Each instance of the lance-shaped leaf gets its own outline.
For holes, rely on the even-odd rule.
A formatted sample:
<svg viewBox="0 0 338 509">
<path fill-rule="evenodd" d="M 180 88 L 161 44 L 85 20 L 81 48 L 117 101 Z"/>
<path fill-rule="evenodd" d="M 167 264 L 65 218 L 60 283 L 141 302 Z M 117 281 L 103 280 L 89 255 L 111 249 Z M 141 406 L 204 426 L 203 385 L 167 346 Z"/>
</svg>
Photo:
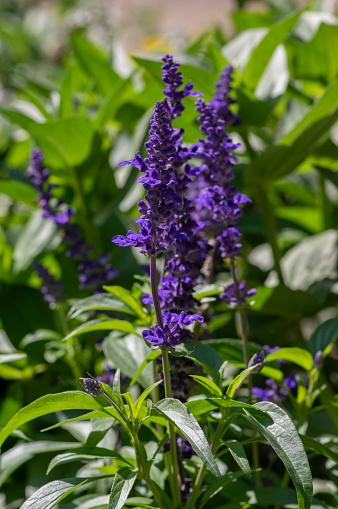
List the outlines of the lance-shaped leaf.
<svg viewBox="0 0 338 509">
<path fill-rule="evenodd" d="M 236 392 L 247 376 L 259 366 L 259 364 L 250 367 L 243 371 L 232 381 L 227 390 L 226 395 L 229 398 L 233 398 Z"/>
<path fill-rule="evenodd" d="M 188 410 L 183 403 L 178 400 L 170 398 L 163 399 L 153 407 L 161 416 L 165 417 L 167 421 L 176 426 L 178 430 L 188 441 L 197 455 L 200 457 L 207 467 L 215 476 L 220 477 L 221 475 L 207 440 L 201 428 L 193 415 Z"/>
<path fill-rule="evenodd" d="M 190 375 L 191 377 L 204 387 L 212 394 L 217 397 L 222 397 L 222 392 L 218 386 L 211 380 L 207 378 L 202 376 Z"/>
<path fill-rule="evenodd" d="M 319 442 L 318 441 L 304 435 L 299 434 L 299 436 L 305 448 L 312 450 L 318 454 L 320 454 L 332 460 L 338 464 L 338 453 L 333 450 L 334 449 L 330 448 L 326 445 Z"/>
<path fill-rule="evenodd" d="M 276 405 L 270 402 L 258 402 L 254 406 L 266 412 L 273 421 L 271 424 L 260 418 L 246 412 L 249 418 L 258 428 L 268 441 L 284 464 L 296 488 L 299 506 L 299 509 L 308 509 L 311 507 L 312 493 L 312 478 L 307 457 L 301 440 L 294 425 L 286 412 Z"/>
<path fill-rule="evenodd" d="M 99 479 L 104 479 L 109 476 L 100 476 L 98 477 L 93 477 L 89 479 L 85 478 L 73 478 L 53 481 L 40 488 L 28 499 L 23 504 L 20 509 L 50 509 L 79 487 Z"/>
<path fill-rule="evenodd" d="M 7 437 L 17 428 L 21 426 L 25 423 L 38 417 L 61 410 L 79 409 L 90 410 L 98 410 L 111 417 L 111 414 L 93 398 L 89 395 L 80 391 L 68 391 L 58 394 L 52 394 L 44 396 L 18 411 L 9 421 L 0 433 L 0 447 Z"/>
<path fill-rule="evenodd" d="M 230 399 L 214 398 L 208 398 L 206 399 L 201 399 L 190 401 L 185 404 L 186 408 L 196 417 L 210 411 L 214 411 L 220 408 L 235 408 L 246 409 L 250 413 L 254 415 L 258 415 L 260 417 L 269 419 L 268 415 L 254 406 L 246 403 Z"/>
<path fill-rule="evenodd" d="M 126 467 L 121 468 L 115 476 L 111 491 L 109 502 L 108 509 L 121 509 L 125 503 L 126 500 L 134 484 L 138 474 L 138 469 L 133 469 Z"/>
<path fill-rule="evenodd" d="M 55 456 L 50 462 L 46 474 L 47 472 L 47 476 L 51 470 L 57 466 L 65 464 L 76 461 L 91 461 L 103 458 L 109 458 L 116 459 L 130 466 L 134 466 L 126 459 L 125 459 L 118 453 L 105 448 L 97 447 L 78 447 L 76 452 L 69 452 Z"/>
<path fill-rule="evenodd" d="M 118 286 L 104 286 L 104 289 L 115 296 L 123 302 L 137 314 L 141 319 L 147 323 L 149 319 L 148 315 L 143 311 L 142 304 L 134 296 L 131 292 L 122 287 Z"/>
<path fill-rule="evenodd" d="M 282 348 L 277 351 L 270 354 L 266 357 L 266 362 L 271 362 L 280 359 L 286 360 L 294 363 L 300 366 L 309 372 L 313 366 L 313 359 L 312 355 L 308 351 L 301 348 L 293 347 L 291 348 Z"/>
<path fill-rule="evenodd" d="M 105 293 L 99 293 L 91 296 L 80 300 L 73 305 L 70 310 L 68 314 L 69 318 L 74 318 L 84 312 L 92 310 L 102 310 L 117 311 L 133 315 L 135 314 L 132 309 L 123 302 L 112 295 Z"/>
<path fill-rule="evenodd" d="M 94 319 L 80 325 L 66 336 L 63 340 L 66 340 L 74 336 L 82 334 L 88 332 L 104 330 L 110 330 L 108 331 L 118 330 L 130 333 L 138 334 L 137 333 L 133 325 L 128 321 L 115 319 L 111 320 L 103 319 Z"/>
<path fill-rule="evenodd" d="M 158 350 L 153 351 L 146 357 L 137 371 L 134 377 L 131 381 L 129 385 L 130 387 L 135 384 L 135 383 L 144 369 L 145 369 L 147 365 L 161 355 L 161 351 L 160 350 Z"/>
<path fill-rule="evenodd" d="M 162 383 L 162 380 L 156 382 L 149 387 L 140 395 L 135 404 L 135 408 L 136 416 L 137 418 L 143 403 L 147 397 L 155 387 Z"/>
<path fill-rule="evenodd" d="M 226 443 L 225 444 L 228 448 L 233 458 L 244 473 L 247 477 L 251 478 L 251 471 L 248 459 L 247 458 L 243 447 L 241 443 L 236 440 L 228 440 L 224 442 Z"/>
<path fill-rule="evenodd" d="M 309 349 L 313 355 L 318 351 L 325 351 L 329 346 L 335 342 L 338 337 L 338 317 L 334 317 L 324 322 L 316 328 L 309 341 Z"/>
</svg>

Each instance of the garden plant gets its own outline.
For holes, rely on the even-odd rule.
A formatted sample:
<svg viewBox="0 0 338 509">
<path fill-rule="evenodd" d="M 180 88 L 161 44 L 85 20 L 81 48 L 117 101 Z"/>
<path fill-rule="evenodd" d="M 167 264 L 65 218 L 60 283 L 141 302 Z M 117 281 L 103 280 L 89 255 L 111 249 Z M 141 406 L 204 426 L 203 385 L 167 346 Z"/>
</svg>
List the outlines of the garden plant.
<svg viewBox="0 0 338 509">
<path fill-rule="evenodd" d="M 337 315 L 338 129 L 338 18 L 323 7 L 296 9 L 292 3 L 271 2 L 265 11 L 236 10 L 232 15 L 237 32 L 229 41 L 217 27 L 178 52 L 126 54 L 117 44 L 112 56 L 90 40 L 84 27 L 72 30 L 61 62 L 35 68 L 41 46 L 26 32 L 18 14 L 3 6 L 4 66 L 0 112 L 0 192 L 0 374 L 2 386 L 0 424 L 0 503 L 7 509 L 115 509 L 119 508 L 202 509 L 274 508 L 333 509 L 338 505 Z M 14 42 L 25 34 L 27 47 Z"/>
</svg>

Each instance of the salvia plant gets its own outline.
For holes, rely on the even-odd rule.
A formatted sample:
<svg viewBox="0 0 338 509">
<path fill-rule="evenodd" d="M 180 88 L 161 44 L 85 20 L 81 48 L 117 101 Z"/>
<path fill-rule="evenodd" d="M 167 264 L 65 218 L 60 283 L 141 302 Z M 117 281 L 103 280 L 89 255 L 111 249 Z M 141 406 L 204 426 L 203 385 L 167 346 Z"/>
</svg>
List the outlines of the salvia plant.
<svg viewBox="0 0 338 509">
<path fill-rule="evenodd" d="M 92 289 L 93 295 L 72 306 L 70 317 L 86 311 L 92 316 L 65 336 L 69 362 L 75 375 L 83 370 L 76 358 L 79 347 L 78 336 L 92 330 L 110 330 L 128 333 L 138 342 L 144 342 L 147 353 L 132 381 L 108 364 L 103 374 L 95 378 L 89 374 L 82 378 L 82 390 L 45 395 L 16 413 L 0 433 L 1 443 L 17 428 L 29 420 L 51 412 L 76 409 L 90 412 L 58 424 L 91 421 L 93 430 L 84 445 L 58 455 L 51 461 L 48 470 L 75 461 L 105 460 L 96 469 L 99 475 L 52 481 L 35 492 L 21 507 L 51 508 L 76 489 L 95 481 L 111 485 L 110 496 L 92 499 L 88 507 L 122 508 L 125 504 L 144 507 L 200 509 L 214 506 L 212 500 L 244 475 L 257 491 L 268 481 L 262 476 L 260 442 L 266 442 L 285 465 L 286 484 L 290 476 L 295 487 L 300 508 L 311 508 L 312 478 L 304 445 L 315 450 L 318 444 L 298 432 L 320 391 L 318 380 L 324 357 L 319 350 L 314 357 L 304 351 L 310 375 L 308 388 L 293 376 L 283 376 L 282 363 L 295 357 L 294 349 L 265 346 L 251 355 L 249 348 L 245 309 L 256 292 L 237 277 L 236 261 L 241 255 L 241 234 L 238 227 L 243 205 L 251 200 L 238 191 L 233 182 L 236 170 L 235 150 L 240 146 L 229 138 L 229 129 L 241 120 L 232 111 L 232 68 L 229 64 L 221 73 L 212 98 L 208 101 L 189 83 L 185 85 L 178 65 L 169 54 L 163 60 L 164 98 L 155 104 L 146 148 L 148 155 L 143 158 L 138 152 L 133 159 L 120 163 L 132 165 L 142 173 L 138 180 L 145 190 L 145 198 L 139 201 L 138 227 L 124 235 L 115 235 L 112 240 L 118 247 L 131 246 L 140 250 L 149 265 L 142 280 L 145 290 L 139 297 L 119 286 L 107 286 L 116 275 L 107 255 L 91 256 L 92 246 L 86 245 L 73 208 L 57 197 L 40 149 L 33 149 L 29 177 L 38 191 L 38 202 L 43 218 L 56 224 L 68 249 L 67 256 L 78 260 L 80 289 Z M 242 343 L 243 370 L 233 378 L 226 377 L 227 363 L 208 342 L 207 328 L 208 308 L 202 300 L 213 292 L 197 293 L 196 288 L 209 284 L 220 263 L 227 265 L 231 279 L 222 289 L 215 292 L 220 300 L 238 311 Z M 62 286 L 41 262 L 36 260 L 33 266 L 40 280 L 44 298 L 52 307 L 59 306 L 62 311 L 65 295 Z M 182 142 L 183 129 L 179 127 L 187 96 L 194 96 L 201 137 L 188 146 Z M 128 391 L 152 364 L 153 383 L 148 387 L 142 380 L 143 392 Z M 190 399 L 189 384 L 193 378 L 204 390 L 200 397 Z M 111 428 L 121 437 L 122 445 L 101 441 Z M 285 400 L 296 407 L 296 426 L 284 408 Z M 258 372 L 266 373 L 265 388 L 252 387 Z M 229 457 L 234 460 L 238 468 L 231 471 L 228 466 Z M 123 341 L 123 336 L 116 335 L 112 340 Z M 116 312 L 125 313 L 123 318 L 116 318 Z"/>
</svg>

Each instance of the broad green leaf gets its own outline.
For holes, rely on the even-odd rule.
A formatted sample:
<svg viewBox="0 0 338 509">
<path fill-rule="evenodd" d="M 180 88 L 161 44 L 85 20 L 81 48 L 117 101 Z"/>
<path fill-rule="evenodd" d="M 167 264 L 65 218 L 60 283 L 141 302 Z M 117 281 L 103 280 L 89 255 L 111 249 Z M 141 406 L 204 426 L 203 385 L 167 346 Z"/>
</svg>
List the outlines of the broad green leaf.
<svg viewBox="0 0 338 509">
<path fill-rule="evenodd" d="M 275 214 L 277 218 L 284 219 L 291 222 L 304 228 L 310 232 L 315 234 L 322 231 L 322 220 L 321 211 L 317 210 L 312 207 L 300 206 L 283 206 L 275 208 Z"/>
<path fill-rule="evenodd" d="M 320 443 L 319 441 L 304 435 L 300 434 L 299 435 L 299 436 L 305 448 L 308 449 L 315 451 L 316 453 L 324 456 L 338 463 L 338 453 L 333 450 L 329 447 L 324 444 Z"/>
<path fill-rule="evenodd" d="M 99 410 L 109 416 L 112 415 L 93 398 L 88 394 L 78 391 L 68 391 L 58 394 L 52 394 L 41 397 L 27 406 L 18 411 L 9 421 L 0 433 L 0 447 L 5 440 L 15 429 L 32 420 L 43 415 L 62 410 L 78 409 L 81 410 Z"/>
<path fill-rule="evenodd" d="M 221 408 L 243 408 L 254 415 L 258 413 L 261 418 L 268 417 L 265 413 L 258 409 L 254 406 L 246 403 L 230 399 L 214 398 L 209 398 L 205 399 L 200 399 L 187 402 L 185 405 L 192 414 L 196 417 L 210 411 L 214 411 Z"/>
<path fill-rule="evenodd" d="M 157 358 L 157 357 L 161 355 L 161 351 L 157 350 L 156 350 L 154 351 L 153 351 L 146 357 L 137 371 L 134 377 L 131 381 L 129 386 L 132 387 L 130 386 L 134 385 L 140 375 L 147 365 Z"/>
<path fill-rule="evenodd" d="M 150 351 L 144 341 L 134 334 L 130 334 L 122 338 L 110 335 L 104 340 L 103 347 L 107 358 L 111 360 L 115 367 L 119 369 L 130 378 L 133 379 L 145 359 Z M 138 378 L 138 383 L 145 389 L 153 383 L 153 374 L 152 365 L 147 365 Z"/>
<path fill-rule="evenodd" d="M 8 196 L 16 201 L 22 202 L 26 204 L 31 207 L 32 207 L 37 197 L 37 192 L 35 188 L 23 182 L 12 180 L 6 180 L 2 179 L 0 183 L 0 192 Z"/>
<path fill-rule="evenodd" d="M 20 443 L 7 451 L 1 454 L 1 463 L 0 484 L 0 488 L 11 474 L 13 472 L 20 466 L 31 459 L 37 454 L 77 448 L 81 445 L 79 442 L 71 442 L 45 441 L 38 441 L 37 440 L 27 443 Z"/>
<path fill-rule="evenodd" d="M 129 314 L 134 315 L 133 310 L 123 302 L 120 300 L 116 299 L 111 295 L 104 293 L 100 293 L 80 300 L 73 305 L 70 310 L 68 314 L 69 318 L 74 318 L 84 312 L 92 310 L 106 310 L 117 311 Z"/>
<path fill-rule="evenodd" d="M 77 488 L 94 481 L 107 478 L 109 476 L 101 476 L 97 477 L 93 477 L 89 479 L 85 478 L 73 478 L 53 481 L 40 488 L 27 500 L 23 504 L 19 509 L 50 509 L 55 506 L 58 502 L 62 501 L 67 495 L 71 493 Z"/>
<path fill-rule="evenodd" d="M 108 331 L 117 330 L 137 334 L 137 333 L 134 327 L 129 321 L 114 319 L 94 319 L 80 325 L 65 337 L 64 340 L 66 340 L 74 336 L 82 334 L 88 332 L 102 330 L 110 330 Z"/>
<path fill-rule="evenodd" d="M 194 341 L 192 342 L 182 343 L 176 347 L 177 352 L 181 353 L 186 353 L 186 356 L 201 365 L 212 378 L 216 381 L 218 378 L 219 370 L 223 363 L 223 359 L 222 358 L 213 347 L 208 345 L 207 342 L 203 343 L 203 342 Z"/>
<path fill-rule="evenodd" d="M 327 134 L 338 118 L 338 81 L 336 80 L 331 84 L 318 102 L 290 133 L 280 140 L 277 145 L 269 147 L 265 152 L 255 158 L 248 167 L 246 174 L 247 183 L 259 183 L 263 184 L 285 176 L 301 164 Z"/>
<path fill-rule="evenodd" d="M 222 392 L 218 386 L 211 380 L 203 376 L 190 375 L 191 377 L 204 387 L 212 394 L 217 397 L 222 397 Z"/>
<path fill-rule="evenodd" d="M 299 506 L 299 509 L 308 509 L 311 507 L 312 493 L 312 478 L 306 454 L 301 440 L 294 425 L 286 412 L 276 405 L 270 402 L 258 402 L 254 406 L 266 412 L 273 421 L 272 425 L 261 419 L 248 414 L 249 418 L 266 438 L 284 464 L 296 488 Z"/>
<path fill-rule="evenodd" d="M 62 339 L 62 335 L 58 332 L 53 330 L 43 329 L 38 329 L 33 332 L 35 333 L 28 334 L 24 337 L 20 343 L 20 348 L 23 348 L 22 349 L 28 345 L 41 341 L 59 341 Z"/>
<path fill-rule="evenodd" d="M 157 382 L 156 382 L 149 387 L 140 395 L 135 404 L 135 409 L 136 417 L 138 417 L 139 412 L 141 408 L 142 404 L 153 389 L 164 381 L 161 380 Z"/>
<path fill-rule="evenodd" d="M 132 466 L 130 462 L 126 459 L 125 459 L 118 453 L 105 448 L 99 447 L 80 447 L 76 449 L 76 452 L 69 452 L 55 456 L 49 464 L 46 474 L 47 475 L 57 466 L 65 464 L 76 461 L 91 461 L 103 458 L 109 458 L 116 459 L 125 463 Z"/>
<path fill-rule="evenodd" d="M 255 48 L 259 45 L 260 41 L 264 38 L 268 31 L 265 27 L 255 28 L 246 30 L 242 33 L 238 35 L 227 43 L 222 49 L 222 54 L 235 66 L 242 70 L 245 66 L 250 58 L 250 56 Z"/>
<path fill-rule="evenodd" d="M 337 76 L 338 66 L 337 60 L 335 57 L 338 51 L 338 34 L 337 25 L 330 25 L 322 23 L 319 28 L 315 36 L 309 43 L 302 45 L 294 55 L 292 63 L 294 70 L 294 74 L 297 79 L 324 79 L 326 83 L 331 81 Z"/>
<path fill-rule="evenodd" d="M 242 78 L 243 82 L 245 83 L 253 89 L 255 89 L 259 82 L 265 69 L 278 45 L 282 43 L 289 32 L 297 21 L 300 14 L 300 10 L 272 26 L 252 52 L 243 73 Z"/>
<path fill-rule="evenodd" d="M 133 469 L 126 467 L 121 468 L 115 476 L 111 491 L 109 500 L 108 509 L 122 509 L 133 486 L 136 480 L 138 473 L 138 469 Z"/>
<path fill-rule="evenodd" d="M 201 344 L 209 347 L 217 352 L 221 358 L 221 364 L 226 360 L 231 364 L 240 367 L 244 367 L 243 358 L 243 354 L 242 343 L 240 339 L 224 338 L 220 338 L 218 339 L 212 339 L 200 342 Z M 255 343 L 249 341 L 249 356 L 250 358 L 261 349 L 261 346 Z"/>
<path fill-rule="evenodd" d="M 317 122 L 331 114 L 338 108 L 338 81 L 334 80 L 327 88 L 319 100 L 296 126 L 277 143 L 280 145 L 289 146 L 298 139 L 301 134 Z"/>
<path fill-rule="evenodd" d="M 136 315 L 140 317 L 141 319 L 147 323 L 148 319 L 147 314 L 143 311 L 142 304 L 137 300 L 135 298 L 131 292 L 119 286 L 104 286 L 103 288 L 110 293 L 114 295 L 123 302 L 130 308 L 134 311 Z"/>
<path fill-rule="evenodd" d="M 126 95 L 130 93 L 131 89 L 130 79 L 125 80 L 121 80 L 116 83 L 109 93 L 100 109 L 94 122 L 94 127 L 98 130 L 102 129 L 107 121 L 111 118 L 114 118 L 114 116 L 124 100 Z"/>
<path fill-rule="evenodd" d="M 94 79 L 98 87 L 104 95 L 108 94 L 112 88 L 117 86 L 122 80 L 118 74 L 113 69 L 101 51 L 90 42 L 76 33 L 72 38 L 72 43 L 75 54 L 76 57 L 82 67 L 89 76 Z"/>
<path fill-rule="evenodd" d="M 154 410 L 167 419 L 172 424 L 176 426 L 178 430 L 189 442 L 195 452 L 205 464 L 210 471 L 217 477 L 220 477 L 220 473 L 215 460 L 203 431 L 194 417 L 183 404 L 178 400 L 170 398 L 166 398 L 153 406 Z"/>
<path fill-rule="evenodd" d="M 325 350 L 333 344 L 337 340 L 338 336 L 338 317 L 327 320 L 317 327 L 313 333 L 309 341 L 309 349 L 314 356 L 317 351 L 325 352 Z"/>
<path fill-rule="evenodd" d="M 257 367 L 257 365 L 255 365 L 243 371 L 238 375 L 236 377 L 231 383 L 228 387 L 226 394 L 226 395 L 229 399 L 233 398 L 235 394 L 247 376 L 249 376 L 251 372 L 255 370 Z"/>
<path fill-rule="evenodd" d="M 309 351 L 296 347 L 291 347 L 289 348 L 283 348 L 273 353 L 269 354 L 266 358 L 266 362 L 271 362 L 280 359 L 286 360 L 294 363 L 300 366 L 307 371 L 311 371 L 313 364 L 313 358 Z"/>
<path fill-rule="evenodd" d="M 30 133 L 35 139 L 38 145 L 46 156 L 46 164 L 56 168 L 72 167 L 80 165 L 89 156 L 94 133 L 93 128 L 89 120 L 72 117 L 65 119 L 50 121 L 44 124 L 35 124 L 31 126 Z"/>
<path fill-rule="evenodd" d="M 273 15 L 271 11 L 256 11 L 240 9 L 232 12 L 231 16 L 235 24 L 236 28 L 240 31 L 250 29 L 252 28 L 265 27 L 272 25 L 273 21 Z"/>
<path fill-rule="evenodd" d="M 113 392 L 115 393 L 118 400 L 122 405 L 121 393 L 120 374 L 120 369 L 117 369 L 114 377 L 113 384 Z"/>
<path fill-rule="evenodd" d="M 338 253 L 336 247 L 338 235 L 336 230 L 330 229 L 319 234 L 308 237 L 303 240 L 290 249 L 284 256 L 281 261 L 282 270 L 284 277 L 285 283 L 291 290 L 301 290 L 306 291 L 315 283 L 321 281 L 325 278 L 336 280 L 337 276 L 337 271 Z M 315 297 L 308 293 L 303 295 L 299 294 L 298 300 L 304 301 L 297 304 L 297 295 L 295 294 L 293 299 L 291 292 L 288 299 L 282 297 L 286 290 L 280 290 L 279 306 L 283 300 L 283 306 L 291 307 L 289 304 L 292 298 L 292 307 L 297 306 L 297 309 L 301 310 L 306 298 L 308 310 L 312 309 L 310 315 L 317 310 L 311 304 L 310 297 L 316 301 Z M 269 275 L 268 283 L 272 283 L 272 279 Z M 304 308 L 304 316 L 306 316 Z"/>
<path fill-rule="evenodd" d="M 13 269 L 16 274 L 26 269 L 31 265 L 35 257 L 37 257 L 42 252 L 48 249 L 55 249 L 59 243 L 58 232 L 55 224 L 51 221 L 44 220 L 41 215 L 41 211 L 35 211 L 21 231 L 16 242 L 13 253 L 14 265 Z M 33 238 L 35 242 L 31 242 Z"/>
<path fill-rule="evenodd" d="M 247 477 L 251 478 L 251 471 L 248 459 L 247 458 L 243 447 L 241 443 L 236 440 L 228 440 L 224 442 L 226 443 L 225 444 L 228 448 L 233 458 L 244 473 Z"/>
</svg>

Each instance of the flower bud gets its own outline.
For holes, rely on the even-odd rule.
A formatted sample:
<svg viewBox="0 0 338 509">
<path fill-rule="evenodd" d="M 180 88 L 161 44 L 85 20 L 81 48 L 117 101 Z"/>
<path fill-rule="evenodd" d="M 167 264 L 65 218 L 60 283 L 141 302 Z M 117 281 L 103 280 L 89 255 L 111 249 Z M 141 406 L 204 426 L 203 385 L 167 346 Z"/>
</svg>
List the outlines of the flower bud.
<svg viewBox="0 0 338 509">
<path fill-rule="evenodd" d="M 257 368 L 251 372 L 255 373 L 259 373 L 263 367 L 264 365 L 265 355 L 263 350 L 254 354 L 254 355 L 250 360 L 248 364 L 248 366 L 249 368 L 255 365 L 257 365 Z"/>
<path fill-rule="evenodd" d="M 319 351 L 317 351 L 314 357 L 313 364 L 313 368 L 317 368 L 318 369 L 322 368 L 324 363 L 324 358 L 323 353 L 320 349 Z"/>
<path fill-rule="evenodd" d="M 99 396 L 103 395 L 103 390 L 101 386 L 97 380 L 95 379 L 90 378 L 86 378 L 84 379 L 83 380 L 83 386 L 86 392 L 91 395 L 94 396 Z"/>
</svg>

